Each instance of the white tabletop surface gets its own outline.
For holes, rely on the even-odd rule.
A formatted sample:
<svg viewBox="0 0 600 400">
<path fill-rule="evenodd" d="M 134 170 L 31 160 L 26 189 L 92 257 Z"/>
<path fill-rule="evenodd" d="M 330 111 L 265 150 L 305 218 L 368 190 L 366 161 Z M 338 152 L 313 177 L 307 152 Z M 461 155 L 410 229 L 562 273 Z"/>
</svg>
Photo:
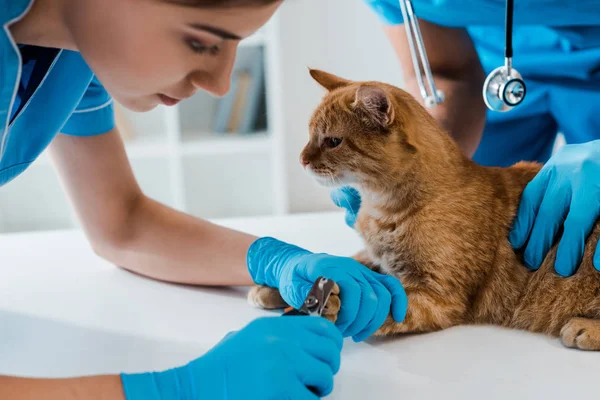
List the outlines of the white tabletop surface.
<svg viewBox="0 0 600 400">
<path fill-rule="evenodd" d="M 201 288 L 163 283 L 144 278 L 122 270 L 101 259 L 92 252 L 82 232 L 74 230 L 37 233 L 0 235 L 0 374 L 53 377 L 152 370 L 177 366 L 199 356 L 220 340 L 227 332 L 238 329 L 258 316 L 275 314 L 251 308 L 246 301 L 246 289 Z M 600 353 L 564 349 L 558 340 L 539 335 L 493 327 L 470 327 L 462 326 L 437 333 L 355 343 L 347 339 L 342 356 L 342 366 L 331 399 L 455 399 L 534 399 L 597 398 L 600 393 Z M 272 218 L 268 217 L 215 221 L 231 227 L 258 235 L 271 235 L 315 251 L 322 251 L 340 255 L 350 255 L 361 248 L 361 243 L 355 232 L 345 226 L 341 213 L 319 213 Z"/>
</svg>

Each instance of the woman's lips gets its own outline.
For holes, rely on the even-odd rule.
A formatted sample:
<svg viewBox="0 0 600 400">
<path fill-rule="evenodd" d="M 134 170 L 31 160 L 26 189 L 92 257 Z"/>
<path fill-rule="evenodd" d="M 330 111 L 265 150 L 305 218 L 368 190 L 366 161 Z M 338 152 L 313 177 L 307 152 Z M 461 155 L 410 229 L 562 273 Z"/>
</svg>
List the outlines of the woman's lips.
<svg viewBox="0 0 600 400">
<path fill-rule="evenodd" d="M 159 99 L 160 97 L 161 102 L 167 106 L 171 106 L 175 105 L 181 101 L 178 99 L 167 96 L 161 93 L 162 94 L 158 94 Z"/>
</svg>

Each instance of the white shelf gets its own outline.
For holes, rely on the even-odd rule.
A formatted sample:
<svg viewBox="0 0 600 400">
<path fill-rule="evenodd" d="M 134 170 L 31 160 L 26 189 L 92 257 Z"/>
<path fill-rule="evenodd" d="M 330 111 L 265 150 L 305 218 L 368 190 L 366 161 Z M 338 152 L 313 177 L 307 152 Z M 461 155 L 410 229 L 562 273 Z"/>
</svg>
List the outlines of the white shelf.
<svg viewBox="0 0 600 400">
<path fill-rule="evenodd" d="M 200 157 L 194 156 L 183 156 L 183 162 L 186 210 L 193 215 L 204 218 L 240 217 L 250 215 L 268 215 L 273 213 L 273 200 L 272 195 L 273 187 L 269 172 L 273 168 L 269 157 L 260 153 L 231 154 L 213 154 Z"/>
<path fill-rule="evenodd" d="M 142 140 L 138 141 L 125 142 L 125 149 L 130 160 L 166 157 L 173 157 L 173 151 L 166 142 L 154 141 L 147 141 Z M 51 165 L 51 161 L 47 152 L 45 150 L 37 159 L 34 164 L 40 166 L 47 165 Z"/>
<path fill-rule="evenodd" d="M 240 47 L 255 46 L 265 45 L 266 43 L 266 35 L 262 32 L 260 31 L 256 33 L 241 41 L 239 44 Z"/>
<path fill-rule="evenodd" d="M 230 154 L 239 154 L 269 152 L 271 143 L 270 136 L 265 132 L 244 135 L 224 134 L 209 136 L 201 139 L 185 141 L 181 147 L 181 153 L 186 156 L 195 155 Z"/>
<path fill-rule="evenodd" d="M 235 154 L 269 153 L 271 147 L 271 138 L 268 132 L 257 132 L 255 133 L 242 135 L 238 134 L 214 134 L 206 133 L 198 134 L 196 139 L 185 140 L 178 144 L 176 150 L 166 142 L 152 142 L 146 143 L 142 141 L 138 142 L 133 141 L 129 143 L 125 143 L 127 154 L 130 159 L 135 159 L 152 158 L 164 156 L 173 157 L 178 153 L 184 156 L 220 155 Z"/>
<path fill-rule="evenodd" d="M 173 153 L 172 147 L 171 149 L 167 142 L 162 143 L 160 142 L 153 143 L 136 142 L 129 143 L 125 143 L 125 148 L 129 159 L 141 159 L 161 157 L 172 157 Z"/>
<path fill-rule="evenodd" d="M 246 135 L 226 134 L 202 134 L 203 137 L 195 140 L 189 140 L 182 143 L 179 150 L 182 155 L 187 156 L 195 156 L 219 154 L 241 154 L 268 153 L 271 149 L 271 138 L 267 132 L 258 132 Z M 129 159 L 132 160 L 166 157 L 164 158 L 170 158 L 174 156 L 175 150 L 166 142 L 155 141 L 137 141 L 125 142 L 125 148 Z M 51 165 L 51 161 L 47 152 L 43 152 L 34 163 L 37 165 Z"/>
</svg>

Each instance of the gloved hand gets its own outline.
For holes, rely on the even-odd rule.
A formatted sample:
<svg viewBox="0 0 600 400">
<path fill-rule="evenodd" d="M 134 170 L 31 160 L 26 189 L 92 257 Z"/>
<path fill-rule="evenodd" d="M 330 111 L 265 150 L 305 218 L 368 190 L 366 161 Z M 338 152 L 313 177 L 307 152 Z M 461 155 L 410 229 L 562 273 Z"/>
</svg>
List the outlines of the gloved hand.
<svg viewBox="0 0 600 400">
<path fill-rule="evenodd" d="M 323 318 L 300 316 L 260 318 L 252 322 L 240 331 L 229 334 L 205 355 L 183 366 L 165 371 L 136 374 L 121 374 L 121 379 L 127 400 L 210 400 L 297 399 L 317 399 L 330 393 L 333 387 L 333 377 L 339 370 L 343 339 L 338 329 L 331 323 Z"/>
<path fill-rule="evenodd" d="M 559 227 L 564 222 L 564 232 L 558 246 L 555 269 L 560 276 L 569 276 L 573 274 L 582 259 L 585 241 L 592 229 L 600 212 L 600 139 L 585 144 L 567 145 L 557 151 L 543 167 L 537 175 L 525 188 L 511 234 L 509 238 L 513 247 L 521 249 L 529 238 L 523 258 L 526 264 L 532 270 L 538 269 L 553 243 Z M 600 252 L 597 246 L 593 261 L 595 268 L 600 270 Z"/>
<path fill-rule="evenodd" d="M 331 191 L 330 196 L 335 205 L 345 209 L 345 218 L 346 224 L 352 228 L 354 227 L 359 209 L 361 204 L 361 197 L 357 190 L 351 187 L 340 187 L 342 188 L 337 188 Z"/>
<path fill-rule="evenodd" d="M 333 256 L 326 254 L 315 254 L 301 248 L 268 237 L 256 240 L 250 247 L 247 257 L 247 264 L 251 276 L 256 284 L 278 288 L 284 300 L 290 305 L 296 308 L 301 307 L 315 281 L 321 276 L 331 279 L 337 283 L 340 288 L 341 307 L 336 324 L 344 336 L 352 336 L 355 341 L 362 341 L 374 333 L 385 321 L 391 310 L 393 318 L 398 322 L 403 322 L 407 307 L 407 298 L 400 281 L 393 277 L 376 273 L 351 258 Z"/>
</svg>

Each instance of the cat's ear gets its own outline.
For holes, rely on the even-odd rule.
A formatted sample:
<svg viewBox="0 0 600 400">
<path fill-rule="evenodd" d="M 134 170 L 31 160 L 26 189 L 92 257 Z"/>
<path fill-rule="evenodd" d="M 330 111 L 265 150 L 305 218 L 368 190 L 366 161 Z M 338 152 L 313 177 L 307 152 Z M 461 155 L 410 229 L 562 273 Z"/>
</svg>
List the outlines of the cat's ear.
<svg viewBox="0 0 600 400">
<path fill-rule="evenodd" d="M 371 120 L 383 128 L 387 127 L 393 119 L 393 110 L 392 103 L 384 90 L 378 86 L 370 85 L 362 85 L 357 89 L 354 102 L 352 107 L 358 107 L 365 111 L 369 118 Z"/>
<path fill-rule="evenodd" d="M 323 87 L 329 91 L 342 87 L 350 83 L 350 81 L 329 73 L 319 70 L 309 68 L 310 75 Z"/>
</svg>

